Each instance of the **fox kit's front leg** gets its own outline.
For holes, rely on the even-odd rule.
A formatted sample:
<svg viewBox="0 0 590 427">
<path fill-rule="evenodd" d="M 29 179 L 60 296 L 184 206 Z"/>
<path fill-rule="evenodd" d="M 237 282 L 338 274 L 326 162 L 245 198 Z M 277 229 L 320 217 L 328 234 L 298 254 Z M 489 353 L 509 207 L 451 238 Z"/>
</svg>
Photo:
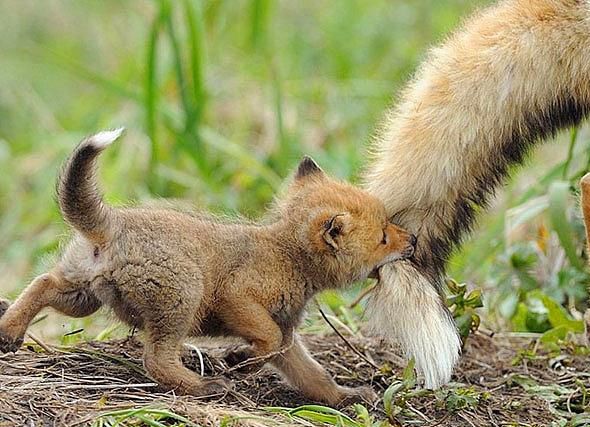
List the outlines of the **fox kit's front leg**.
<svg viewBox="0 0 590 427">
<path fill-rule="evenodd" d="M 230 300 L 227 300 L 222 303 L 218 313 L 225 325 L 233 334 L 246 340 L 250 346 L 230 354 L 226 359 L 231 364 L 237 364 L 253 358 L 262 358 L 279 350 L 283 341 L 283 334 L 280 328 L 265 308 L 257 302 L 241 297 L 237 297 Z M 248 365 L 249 369 L 255 369 L 260 367 L 264 364 L 266 360 L 262 360 Z"/>
<path fill-rule="evenodd" d="M 363 400 L 370 402 L 374 401 L 376 396 L 373 390 L 369 387 L 363 387 L 353 388 L 340 386 L 332 379 L 330 375 L 308 352 L 297 334 L 285 341 L 286 350 L 277 356 L 272 360 L 272 364 L 283 373 L 283 374 L 291 384 L 301 390 L 308 398 L 334 405 Z"/>
</svg>

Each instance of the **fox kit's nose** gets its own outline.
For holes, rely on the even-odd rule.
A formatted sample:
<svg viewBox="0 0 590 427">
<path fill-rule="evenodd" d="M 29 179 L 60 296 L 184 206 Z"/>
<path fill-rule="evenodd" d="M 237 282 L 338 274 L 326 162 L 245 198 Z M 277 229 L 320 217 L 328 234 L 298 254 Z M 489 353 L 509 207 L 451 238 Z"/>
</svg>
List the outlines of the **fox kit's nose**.
<svg viewBox="0 0 590 427">
<path fill-rule="evenodd" d="M 411 234 L 409 238 L 409 243 L 414 247 L 416 246 L 417 242 L 417 237 L 413 234 Z"/>
</svg>

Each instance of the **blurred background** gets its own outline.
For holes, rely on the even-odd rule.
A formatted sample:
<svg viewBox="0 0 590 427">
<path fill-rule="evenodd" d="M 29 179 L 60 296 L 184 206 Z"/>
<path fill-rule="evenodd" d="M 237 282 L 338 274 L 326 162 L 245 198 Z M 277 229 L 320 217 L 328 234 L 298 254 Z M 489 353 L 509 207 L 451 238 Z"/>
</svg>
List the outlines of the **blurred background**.
<svg viewBox="0 0 590 427">
<path fill-rule="evenodd" d="M 164 197 L 227 215 L 258 217 L 302 154 L 312 155 L 329 173 L 355 182 L 361 173 L 372 133 L 389 105 L 431 46 L 441 41 L 470 13 L 488 2 L 460 0 L 373 0 L 309 1 L 243 0 L 175 1 L 3 0 L 0 9 L 0 296 L 12 298 L 58 254 L 68 232 L 58 213 L 54 197 L 55 180 L 64 159 L 83 136 L 103 129 L 126 126 L 126 136 L 101 157 L 100 178 L 110 204 L 134 203 Z M 450 303 L 465 335 L 481 321 L 487 329 L 563 336 L 569 332 L 579 332 L 587 298 L 583 228 L 577 204 L 577 180 L 589 166 L 590 136 L 587 126 L 564 132 L 535 151 L 525 167 L 514 171 L 512 182 L 502 189 L 470 239 L 450 262 Z M 87 319 L 66 319 L 51 313 L 38 319 L 35 329 L 44 339 L 65 341 L 105 338 L 125 331 L 105 312 Z M 345 294 L 324 294 L 321 300 L 332 319 L 355 334 L 363 320 L 363 304 L 352 304 L 362 285 Z M 313 309 L 307 329 L 323 329 Z"/>
</svg>

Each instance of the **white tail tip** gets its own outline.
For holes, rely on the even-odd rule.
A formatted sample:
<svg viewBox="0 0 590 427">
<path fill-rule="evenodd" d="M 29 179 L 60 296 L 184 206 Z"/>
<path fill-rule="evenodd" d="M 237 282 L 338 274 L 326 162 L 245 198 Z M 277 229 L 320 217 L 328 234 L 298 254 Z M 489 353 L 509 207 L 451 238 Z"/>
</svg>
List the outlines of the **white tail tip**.
<svg viewBox="0 0 590 427">
<path fill-rule="evenodd" d="M 369 307 L 373 331 L 390 341 L 399 343 L 408 359 L 414 357 L 418 371 L 423 375 L 425 387 L 429 389 L 435 389 L 449 382 L 455 365 L 458 361 L 461 349 L 461 342 L 454 322 L 446 310 L 434 286 L 423 276 L 411 267 L 401 263 L 395 265 L 389 264 L 383 267 L 380 273 L 381 282 L 371 300 Z"/>
<path fill-rule="evenodd" d="M 98 148 L 103 148 L 111 144 L 121 136 L 125 129 L 124 126 L 116 129 L 107 131 L 103 131 L 96 134 L 88 138 L 92 143 L 94 145 Z"/>
</svg>

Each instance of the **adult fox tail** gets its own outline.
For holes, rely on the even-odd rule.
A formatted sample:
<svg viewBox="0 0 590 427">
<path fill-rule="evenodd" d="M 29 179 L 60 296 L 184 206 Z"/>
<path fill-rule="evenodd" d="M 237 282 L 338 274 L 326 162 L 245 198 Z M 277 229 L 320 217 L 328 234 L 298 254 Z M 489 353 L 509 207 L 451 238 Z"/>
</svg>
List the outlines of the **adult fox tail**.
<svg viewBox="0 0 590 427">
<path fill-rule="evenodd" d="M 400 263 L 381 272 L 382 282 L 370 305 L 374 329 L 392 339 L 399 341 L 409 357 L 414 357 L 428 388 L 435 388 L 449 381 L 460 350 L 460 343 L 454 323 L 442 297 L 442 289 L 445 265 L 452 251 L 471 228 L 477 213 L 486 206 L 495 189 L 507 176 L 511 166 L 522 162 L 529 149 L 536 141 L 551 136 L 558 130 L 581 122 L 590 112 L 590 0 L 505 0 L 475 15 L 466 25 L 439 47 L 433 49 L 405 90 L 397 107 L 389 112 L 373 145 L 373 155 L 365 176 L 366 188 L 384 201 L 391 220 L 419 236 L 414 263 Z"/>
</svg>

